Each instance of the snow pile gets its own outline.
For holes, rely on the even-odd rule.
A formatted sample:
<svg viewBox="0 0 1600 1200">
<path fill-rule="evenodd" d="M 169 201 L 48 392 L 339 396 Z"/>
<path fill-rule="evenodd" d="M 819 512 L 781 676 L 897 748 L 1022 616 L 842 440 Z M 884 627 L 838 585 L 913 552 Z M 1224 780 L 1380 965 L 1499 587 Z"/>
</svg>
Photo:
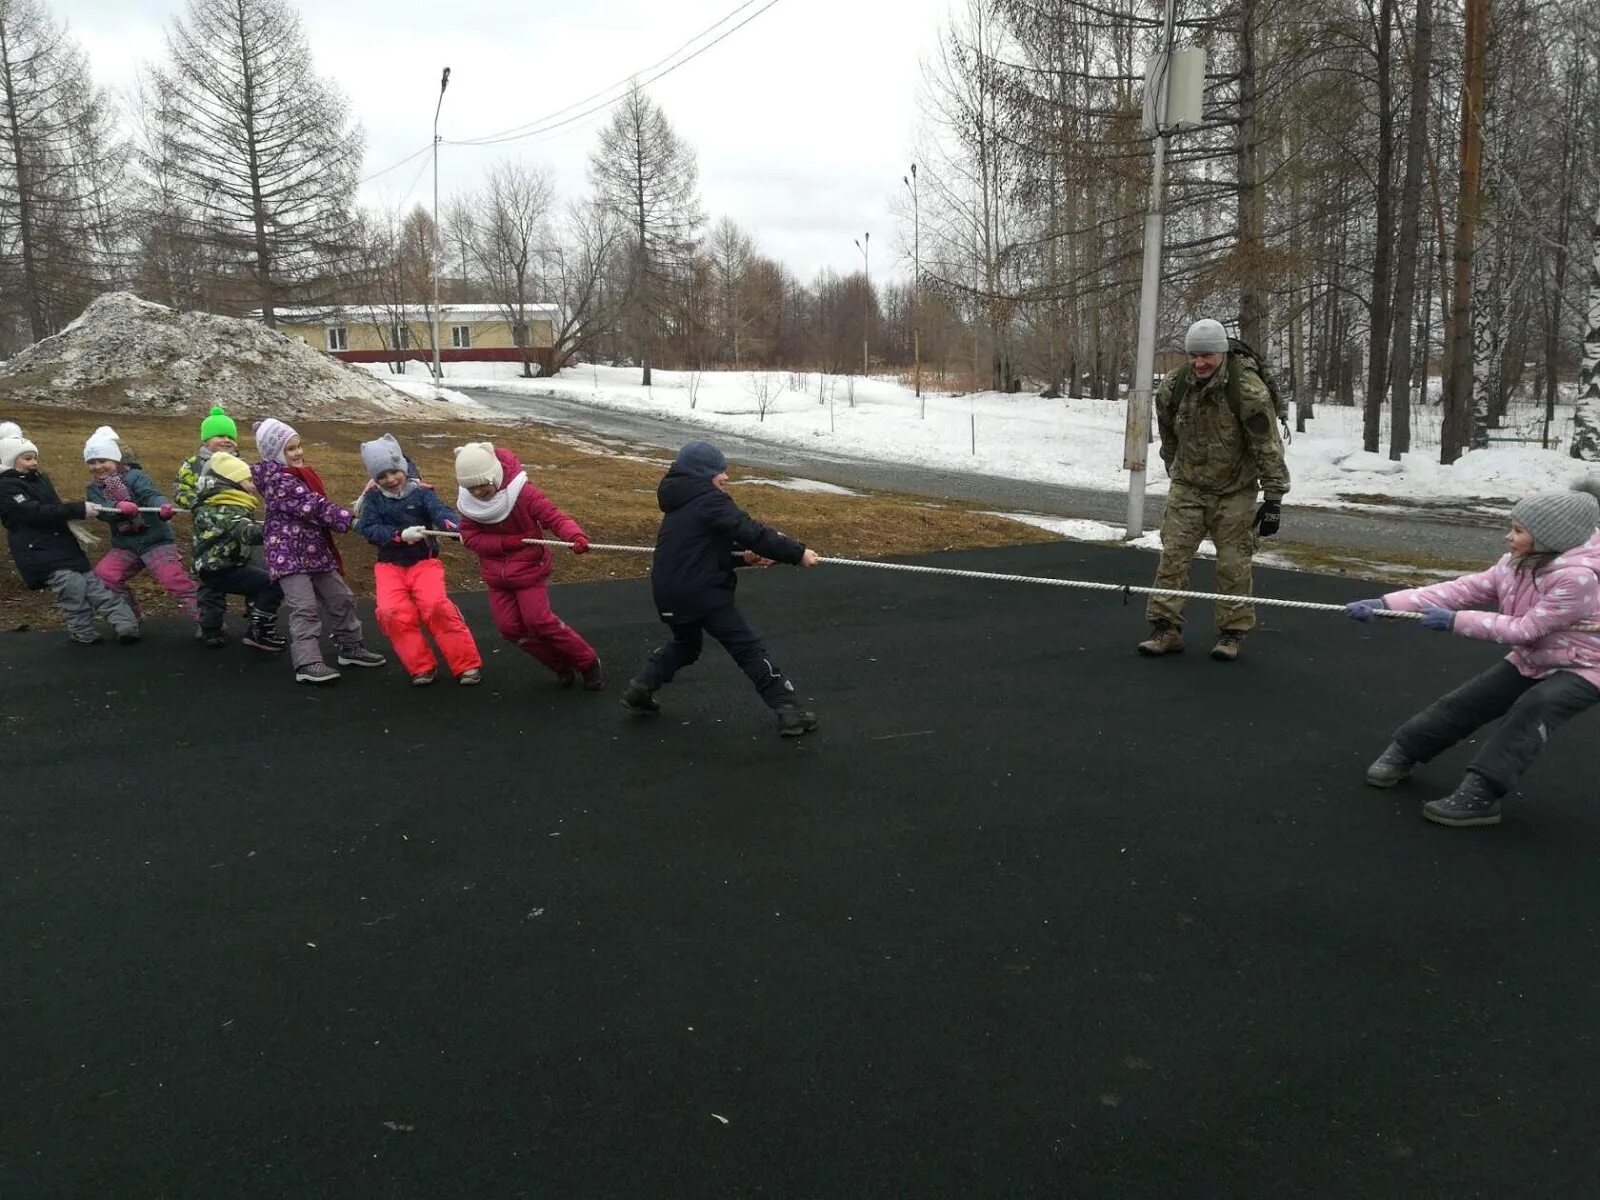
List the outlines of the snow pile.
<svg viewBox="0 0 1600 1200">
<path fill-rule="evenodd" d="M 270 413 L 286 418 L 345 419 L 392 417 L 435 418 L 452 415 L 449 405 L 403 393 L 295 339 L 252 321 L 195 312 L 178 313 L 125 292 L 103 294 L 61 332 L 26 349 L 0 368 L 0 400 L 105 411 L 137 410 L 199 415 L 218 403 L 241 417 Z"/>
</svg>

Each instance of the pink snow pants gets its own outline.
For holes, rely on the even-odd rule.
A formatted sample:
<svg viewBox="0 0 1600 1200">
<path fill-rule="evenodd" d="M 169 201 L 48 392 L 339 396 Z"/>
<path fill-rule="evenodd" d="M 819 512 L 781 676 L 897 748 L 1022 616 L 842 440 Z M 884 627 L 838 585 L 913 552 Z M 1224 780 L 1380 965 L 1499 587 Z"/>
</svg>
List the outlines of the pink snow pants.
<svg viewBox="0 0 1600 1200">
<path fill-rule="evenodd" d="M 547 586 L 541 585 L 514 590 L 491 588 L 489 592 L 492 616 L 500 633 L 554 672 L 572 671 L 581 672 L 598 661 L 598 654 L 579 634 L 559 618 L 551 609 Z"/>
<path fill-rule="evenodd" d="M 173 542 L 156 544 L 141 554 L 128 549 L 112 548 L 95 565 L 94 574 L 116 594 L 127 601 L 137 617 L 139 613 L 138 603 L 127 583 L 147 568 L 157 582 L 175 599 L 186 616 L 198 622 L 197 584 L 185 571 L 178 548 Z"/>
<path fill-rule="evenodd" d="M 437 559 L 427 559 L 410 566 L 379 562 L 375 566 L 378 622 L 408 674 L 415 676 L 434 671 L 438 662 L 422 629 L 433 635 L 453 677 L 482 667 L 482 659 L 471 633 L 456 605 L 447 597 L 444 564 Z"/>
</svg>

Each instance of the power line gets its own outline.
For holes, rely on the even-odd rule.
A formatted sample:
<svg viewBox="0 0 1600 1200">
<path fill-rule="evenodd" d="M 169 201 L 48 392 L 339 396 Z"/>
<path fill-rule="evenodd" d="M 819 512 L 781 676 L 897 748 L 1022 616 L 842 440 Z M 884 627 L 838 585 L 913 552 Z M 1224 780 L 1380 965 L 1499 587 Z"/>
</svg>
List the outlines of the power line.
<svg viewBox="0 0 1600 1200">
<path fill-rule="evenodd" d="M 474 139 L 446 141 L 449 145 L 479 146 L 500 144 L 543 136 L 588 117 L 622 99 L 624 92 L 559 121 L 553 121 L 548 117 L 524 127 L 526 132 Z M 657 82 L 711 49 L 776 5 L 780 0 L 766 0 L 762 7 L 692 53 L 640 82 L 641 87 Z M 715 28 L 757 0 L 748 1 L 709 28 Z M 621 85 L 615 85 L 596 95 L 603 95 Z M 625 84 L 630 89 L 634 81 L 631 77 Z"/>
<path fill-rule="evenodd" d="M 361 178 L 357 182 L 357 186 L 367 183 L 388 173 L 402 166 L 427 152 L 431 147 L 431 142 L 403 158 L 380 170 Z"/>
</svg>

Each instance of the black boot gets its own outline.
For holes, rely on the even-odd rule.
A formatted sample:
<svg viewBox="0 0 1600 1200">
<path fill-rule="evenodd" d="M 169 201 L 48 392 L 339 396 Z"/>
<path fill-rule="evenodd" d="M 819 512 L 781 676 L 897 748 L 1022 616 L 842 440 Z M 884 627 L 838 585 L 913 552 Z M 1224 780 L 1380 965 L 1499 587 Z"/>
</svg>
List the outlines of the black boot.
<svg viewBox="0 0 1600 1200">
<path fill-rule="evenodd" d="M 654 690 L 637 679 L 632 679 L 624 690 L 621 700 L 624 707 L 629 711 L 636 714 L 651 714 L 660 712 L 660 705 L 654 698 Z"/>
<path fill-rule="evenodd" d="M 269 652 L 280 652 L 288 647 L 288 641 L 276 633 L 275 615 L 252 609 L 248 613 L 250 620 L 249 631 L 242 640 L 246 646 Z"/>
<path fill-rule="evenodd" d="M 795 703 L 778 707 L 774 710 L 778 718 L 780 737 L 799 737 L 817 727 L 818 719 L 815 713 L 799 708 Z"/>
<path fill-rule="evenodd" d="M 1467 826 L 1500 824 L 1501 818 L 1501 803 L 1495 786 L 1484 776 L 1469 770 L 1453 793 L 1447 796 L 1424 804 L 1421 812 L 1427 820 L 1446 826 Z"/>
</svg>

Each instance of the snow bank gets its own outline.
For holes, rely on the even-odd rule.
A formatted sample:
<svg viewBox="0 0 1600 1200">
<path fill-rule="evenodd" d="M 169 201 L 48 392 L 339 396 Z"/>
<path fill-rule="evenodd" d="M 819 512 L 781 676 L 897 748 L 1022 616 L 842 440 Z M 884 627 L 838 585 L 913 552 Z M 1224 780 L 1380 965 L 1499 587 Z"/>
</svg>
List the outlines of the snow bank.
<svg viewBox="0 0 1600 1200">
<path fill-rule="evenodd" d="M 218 403 L 239 417 L 273 414 L 293 419 L 439 418 L 453 415 L 449 407 L 409 383 L 404 393 L 303 343 L 252 321 L 195 312 L 179 313 L 122 291 L 100 296 L 63 331 L 24 350 L 0 368 L 0 400 L 105 411 L 140 410 L 198 415 Z"/>
</svg>

